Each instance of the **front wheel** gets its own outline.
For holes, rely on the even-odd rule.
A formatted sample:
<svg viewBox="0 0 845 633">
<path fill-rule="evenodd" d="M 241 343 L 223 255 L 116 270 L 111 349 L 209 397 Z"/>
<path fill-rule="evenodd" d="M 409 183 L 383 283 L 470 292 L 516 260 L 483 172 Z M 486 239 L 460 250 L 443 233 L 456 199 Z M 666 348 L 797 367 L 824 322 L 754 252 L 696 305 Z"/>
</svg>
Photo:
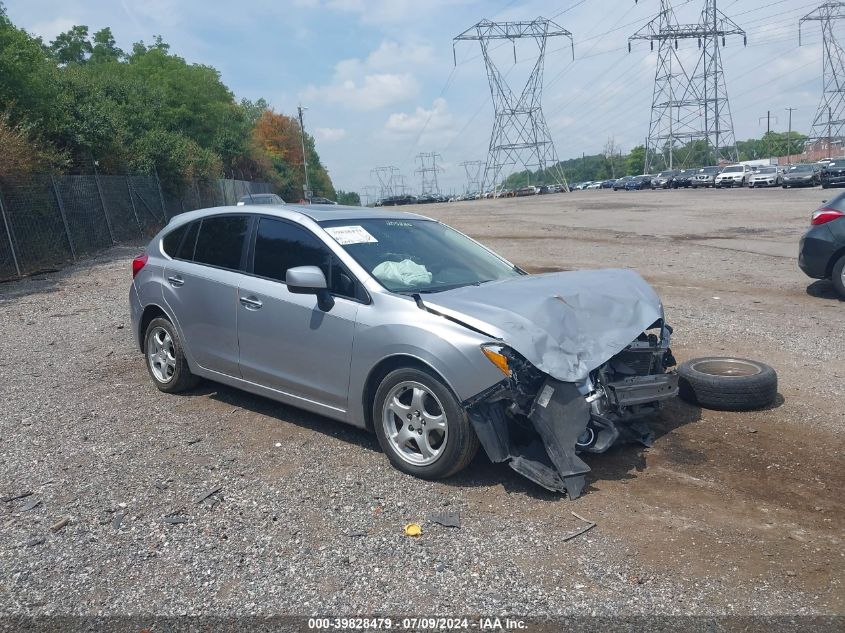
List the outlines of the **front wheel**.
<svg viewBox="0 0 845 633">
<path fill-rule="evenodd" d="M 383 379 L 376 393 L 373 405 L 373 421 L 379 444 L 394 466 L 404 472 L 425 479 L 438 479 L 451 476 L 466 467 L 476 454 L 479 442 L 463 408 L 447 386 L 431 372 L 415 368 L 405 368 L 392 371 Z"/>
</svg>

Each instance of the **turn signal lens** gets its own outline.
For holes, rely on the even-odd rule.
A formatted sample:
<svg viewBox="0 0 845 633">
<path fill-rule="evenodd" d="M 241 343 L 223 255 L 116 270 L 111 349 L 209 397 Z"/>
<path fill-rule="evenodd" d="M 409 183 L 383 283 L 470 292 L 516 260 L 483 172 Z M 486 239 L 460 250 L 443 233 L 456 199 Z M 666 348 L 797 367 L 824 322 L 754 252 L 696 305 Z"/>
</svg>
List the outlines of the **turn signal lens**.
<svg viewBox="0 0 845 633">
<path fill-rule="evenodd" d="M 813 213 L 811 220 L 811 225 L 816 226 L 821 225 L 841 217 L 845 216 L 841 211 L 831 208 L 823 208 Z"/>
<path fill-rule="evenodd" d="M 508 364 L 508 360 L 501 352 L 502 348 L 499 346 L 482 346 L 481 349 L 484 354 L 487 358 L 492 363 L 506 376 L 510 376 L 511 372 Z"/>
</svg>

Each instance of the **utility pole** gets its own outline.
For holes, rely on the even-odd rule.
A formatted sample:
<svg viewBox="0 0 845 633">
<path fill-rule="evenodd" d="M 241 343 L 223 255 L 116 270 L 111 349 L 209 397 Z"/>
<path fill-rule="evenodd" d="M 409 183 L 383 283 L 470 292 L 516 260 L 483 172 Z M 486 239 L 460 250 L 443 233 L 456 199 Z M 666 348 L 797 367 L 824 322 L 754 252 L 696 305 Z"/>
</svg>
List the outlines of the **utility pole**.
<svg viewBox="0 0 845 633">
<path fill-rule="evenodd" d="M 797 109 L 791 107 L 786 109 L 789 113 L 789 118 L 787 138 L 787 158 L 788 164 L 791 164 L 792 147 L 791 144 L 792 122 L 792 112 Z"/>
<path fill-rule="evenodd" d="M 828 127 L 827 140 L 828 158 L 831 158 L 832 128 L 832 109 L 830 106 L 828 109 Z"/>
<path fill-rule="evenodd" d="M 303 158 L 304 178 L 303 193 L 306 200 L 310 201 L 312 194 L 309 187 L 307 167 L 307 159 L 305 145 L 305 135 L 304 128 L 303 111 L 307 109 L 300 105 L 298 108 L 298 116 L 300 124 L 301 139 Z"/>
<path fill-rule="evenodd" d="M 545 54 L 548 38 L 561 37 L 569 38 L 574 60 L 574 46 L 571 33 L 551 20 L 540 17 L 532 21 L 502 22 L 482 20 L 453 39 L 453 58 L 456 43 L 460 41 L 478 41 L 480 45 L 486 68 L 495 116 L 482 184 L 484 190 L 491 186 L 496 193 L 505 172 L 520 164 L 529 172 L 535 167 L 542 175 L 553 167 L 557 181 L 565 182 L 550 133 L 541 108 Z M 533 67 L 523 87 L 516 91 L 512 90 L 493 58 L 491 46 L 498 41 L 512 44 L 516 59 L 516 40 L 532 41 L 536 47 Z"/>
<path fill-rule="evenodd" d="M 481 170 L 484 165 L 484 162 L 479 160 L 474 160 L 470 161 L 464 161 L 458 165 L 464 167 L 467 178 L 467 184 L 466 193 L 468 194 L 483 193 L 480 180 Z"/>
<path fill-rule="evenodd" d="M 771 150 L 771 111 L 767 111 L 767 115 L 763 117 L 759 117 L 758 123 L 764 119 L 768 120 L 767 121 L 767 134 L 766 132 L 768 158 L 771 158 L 772 153 Z M 775 117 L 775 121 L 778 121 L 777 117 Z"/>
</svg>

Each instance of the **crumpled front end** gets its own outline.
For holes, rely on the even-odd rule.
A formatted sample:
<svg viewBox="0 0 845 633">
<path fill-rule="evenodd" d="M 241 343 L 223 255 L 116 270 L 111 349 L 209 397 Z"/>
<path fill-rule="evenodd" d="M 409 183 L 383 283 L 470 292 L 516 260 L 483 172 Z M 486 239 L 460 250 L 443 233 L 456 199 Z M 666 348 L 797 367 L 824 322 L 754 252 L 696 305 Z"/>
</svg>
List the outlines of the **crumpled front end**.
<svg viewBox="0 0 845 633">
<path fill-rule="evenodd" d="M 541 371 L 512 348 L 503 344 L 499 351 L 507 360 L 509 373 L 503 381 L 464 402 L 470 420 L 483 447 L 492 461 L 508 463 L 511 468 L 547 489 L 566 493 L 573 499 L 581 495 L 590 468 L 580 457 L 586 453 L 602 453 L 619 442 L 638 442 L 649 447 L 655 438 L 644 420 L 659 409 L 662 402 L 677 395 L 678 387 L 677 375 L 669 369 L 676 364 L 670 349 L 671 329 L 661 318 L 622 350 L 575 382 L 566 382 Z"/>
</svg>

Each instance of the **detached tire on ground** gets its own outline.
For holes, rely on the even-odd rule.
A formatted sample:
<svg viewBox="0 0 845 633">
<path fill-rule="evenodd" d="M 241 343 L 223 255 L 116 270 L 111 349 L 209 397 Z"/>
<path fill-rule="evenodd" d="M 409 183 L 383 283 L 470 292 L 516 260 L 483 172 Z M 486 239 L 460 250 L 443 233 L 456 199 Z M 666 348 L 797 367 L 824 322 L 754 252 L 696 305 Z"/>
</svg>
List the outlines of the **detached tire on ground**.
<svg viewBox="0 0 845 633">
<path fill-rule="evenodd" d="M 679 377 L 679 394 L 683 399 L 709 409 L 741 411 L 757 409 L 770 405 L 777 397 L 777 375 L 773 368 L 759 361 L 729 357 L 706 357 L 688 360 L 680 365 L 677 370 Z"/>
</svg>

